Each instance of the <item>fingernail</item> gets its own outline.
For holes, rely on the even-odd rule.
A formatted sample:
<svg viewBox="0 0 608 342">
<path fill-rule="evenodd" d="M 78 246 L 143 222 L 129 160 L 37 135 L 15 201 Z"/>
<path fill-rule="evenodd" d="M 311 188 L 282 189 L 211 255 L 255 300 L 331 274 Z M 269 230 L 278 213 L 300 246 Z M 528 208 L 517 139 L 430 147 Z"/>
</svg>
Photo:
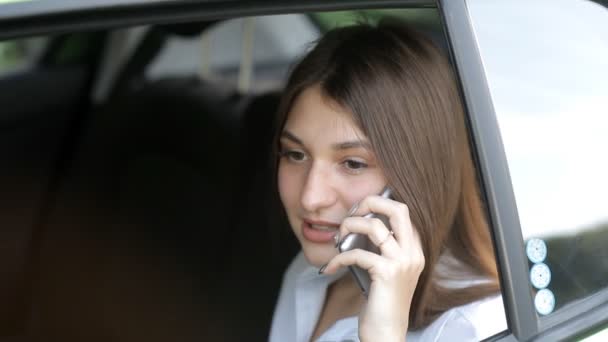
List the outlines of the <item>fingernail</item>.
<svg viewBox="0 0 608 342">
<path fill-rule="evenodd" d="M 354 214 L 357 210 L 359 206 L 359 202 L 358 202 L 353 205 L 353 206 L 350 210 L 347 216 L 350 216 Z"/>
<path fill-rule="evenodd" d="M 337 232 L 334 236 L 335 247 L 339 247 L 337 246 L 339 245 L 341 241 L 340 232 Z"/>
<path fill-rule="evenodd" d="M 323 273 L 326 268 L 328 264 L 323 265 L 319 270 L 318 272 L 319 276 L 321 274 L 323 274 Z"/>
</svg>

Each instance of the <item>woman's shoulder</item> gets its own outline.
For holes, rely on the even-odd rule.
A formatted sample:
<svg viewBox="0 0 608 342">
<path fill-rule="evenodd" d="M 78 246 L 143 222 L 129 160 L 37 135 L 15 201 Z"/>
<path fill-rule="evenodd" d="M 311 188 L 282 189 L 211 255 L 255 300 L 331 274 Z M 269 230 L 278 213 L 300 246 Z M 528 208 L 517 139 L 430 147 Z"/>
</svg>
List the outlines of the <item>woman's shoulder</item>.
<svg viewBox="0 0 608 342">
<path fill-rule="evenodd" d="M 505 310 L 501 294 L 497 294 L 453 309 L 463 316 L 474 328 L 479 340 L 481 340 L 496 334 L 505 330 L 508 328 L 506 318 Z"/>
<path fill-rule="evenodd" d="M 501 332 L 507 329 L 507 325 L 502 296 L 498 294 L 493 296 L 478 300 L 471 303 L 456 307 L 445 312 L 431 324 L 420 331 L 415 332 L 412 341 L 479 341 Z"/>
<path fill-rule="evenodd" d="M 428 342 L 479 341 L 508 329 L 501 295 L 497 295 L 483 299 L 461 306 L 453 308 L 447 311 L 425 328 L 414 331 L 408 331 L 406 341 L 411 342 Z M 357 316 L 341 319 L 333 325 L 318 341 L 358 341 Z"/>
</svg>

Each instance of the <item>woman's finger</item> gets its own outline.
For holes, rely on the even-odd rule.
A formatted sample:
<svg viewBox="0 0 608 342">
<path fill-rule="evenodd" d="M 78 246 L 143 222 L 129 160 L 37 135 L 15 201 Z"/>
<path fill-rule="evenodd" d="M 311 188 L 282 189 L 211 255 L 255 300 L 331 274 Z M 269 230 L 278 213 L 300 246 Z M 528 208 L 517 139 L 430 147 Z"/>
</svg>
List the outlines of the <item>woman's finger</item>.
<svg viewBox="0 0 608 342">
<path fill-rule="evenodd" d="M 351 266 L 355 265 L 368 271 L 372 275 L 375 269 L 381 268 L 382 264 L 387 262 L 388 260 L 377 254 L 367 251 L 359 249 L 355 249 L 350 251 L 344 252 L 339 254 L 330 260 L 320 271 L 320 273 L 327 274 L 332 274 L 342 267 Z"/>
<path fill-rule="evenodd" d="M 361 216 L 370 213 L 374 213 L 383 215 L 387 217 L 392 230 L 393 230 L 396 240 L 399 245 L 404 246 L 403 243 L 408 243 L 414 237 L 413 233 L 414 229 L 410 219 L 409 210 L 406 204 L 389 199 L 383 198 L 379 196 L 368 196 L 359 203 L 358 208 L 354 211 L 353 216 Z"/>
<path fill-rule="evenodd" d="M 380 248 L 382 255 L 391 258 L 398 256 L 401 252 L 401 249 L 396 240 L 393 238 L 392 233 L 380 219 L 376 218 L 354 217 L 348 217 L 341 223 L 339 235 L 345 237 L 351 233 L 362 234 L 368 236 L 372 243 Z"/>
</svg>

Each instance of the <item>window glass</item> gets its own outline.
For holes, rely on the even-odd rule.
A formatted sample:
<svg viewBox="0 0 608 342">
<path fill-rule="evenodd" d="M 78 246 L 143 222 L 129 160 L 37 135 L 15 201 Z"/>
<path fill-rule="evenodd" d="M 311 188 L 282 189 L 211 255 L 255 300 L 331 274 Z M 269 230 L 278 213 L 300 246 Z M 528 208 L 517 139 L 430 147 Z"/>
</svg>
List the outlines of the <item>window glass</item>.
<svg viewBox="0 0 608 342">
<path fill-rule="evenodd" d="M 0 0 L 0 5 L 3 4 L 18 2 L 31 1 L 33 0 Z"/>
<path fill-rule="evenodd" d="M 419 28 L 427 26 L 439 27 L 440 23 L 438 14 L 436 8 L 415 8 L 413 9 L 384 9 L 340 11 L 328 12 L 318 12 L 311 15 L 312 19 L 319 27 L 324 32 L 330 30 L 331 28 L 355 24 L 359 22 L 374 22 L 387 17 L 405 20 L 409 23 Z"/>
<path fill-rule="evenodd" d="M 146 80 L 157 80 L 175 77 L 189 77 L 215 81 L 224 81 L 234 87 L 239 81 L 244 64 L 243 60 L 248 54 L 253 70 L 250 92 L 263 93 L 270 89 L 280 89 L 289 69 L 322 33 L 334 27 L 348 25 L 361 21 L 376 21 L 386 17 L 401 19 L 426 34 L 442 47 L 446 46 L 438 9 L 418 9 L 326 12 L 320 13 L 267 16 L 251 18 L 241 18 L 223 21 L 208 27 L 201 23 L 202 30 L 196 30 L 196 22 L 188 26 L 188 30 L 179 30 L 165 27 L 168 38 L 164 43 L 161 50 L 146 70 Z M 484 324 L 483 334 L 489 336 L 502 331 L 506 325 L 502 325 L 503 320 L 497 320 L 491 324 Z M 493 317 L 494 312 L 502 315 L 502 302 L 493 302 L 487 306 L 493 313 L 485 317 Z"/>
<path fill-rule="evenodd" d="M 597 342 L 604 341 L 608 340 L 608 327 L 604 327 L 602 330 L 595 332 L 584 338 L 580 339 L 580 341 L 578 342 Z"/>
<path fill-rule="evenodd" d="M 594 2 L 583 0 L 496 1 L 468 0 L 468 6 L 501 132 L 521 223 L 524 247 L 529 259 L 530 287 L 534 295 L 538 315 L 546 315 L 573 301 L 594 293 L 608 285 L 608 159 L 605 152 L 608 147 L 608 9 Z"/>
<path fill-rule="evenodd" d="M 149 79 L 156 79 L 170 76 L 199 74 L 203 78 L 223 81 L 232 86 L 238 85 L 244 92 L 263 92 L 280 88 L 292 61 L 302 54 L 308 44 L 318 38 L 319 31 L 306 15 L 300 14 L 265 16 L 233 19 L 221 22 L 195 35 L 171 35 L 159 55 L 146 71 Z"/>
<path fill-rule="evenodd" d="M 437 45 L 447 51 L 447 46 L 443 33 L 439 14 L 436 8 L 409 8 L 405 9 L 381 9 L 355 10 L 324 12 L 317 12 L 310 15 L 312 22 L 314 22 L 321 32 L 326 32 L 334 28 L 351 25 L 363 22 L 372 23 L 376 23 L 381 20 L 393 20 L 405 22 L 419 31 L 424 33 Z"/>
<path fill-rule="evenodd" d="M 6 76 L 29 68 L 33 66 L 37 59 L 42 53 L 47 40 L 46 38 L 30 38 L 25 39 L 6 41 L 0 41 L 0 77 L 6 77 Z"/>
<path fill-rule="evenodd" d="M 232 86 L 238 86 L 242 91 L 259 93 L 280 88 L 292 63 L 324 32 L 334 27 L 347 25 L 362 21 L 376 21 L 384 17 L 390 17 L 407 20 L 413 25 L 432 34 L 438 44 L 444 45 L 440 32 L 439 16 L 436 9 L 407 9 L 319 12 L 308 15 L 300 14 L 277 15 L 240 18 L 225 21 L 203 30 L 200 34 L 171 34 L 158 56 L 148 68 L 146 74 L 148 78 L 153 80 L 167 77 L 199 74 L 202 78 L 225 82 Z"/>
</svg>

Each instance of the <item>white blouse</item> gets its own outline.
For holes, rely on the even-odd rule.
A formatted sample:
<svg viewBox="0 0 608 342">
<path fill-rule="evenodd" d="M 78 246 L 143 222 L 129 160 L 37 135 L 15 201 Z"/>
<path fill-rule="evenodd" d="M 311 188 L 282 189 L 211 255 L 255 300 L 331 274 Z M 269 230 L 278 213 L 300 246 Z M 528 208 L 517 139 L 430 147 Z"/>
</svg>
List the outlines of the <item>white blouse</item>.
<svg viewBox="0 0 608 342">
<path fill-rule="evenodd" d="M 285 274 L 280 294 L 274 313 L 270 336 L 270 342 L 309 342 L 324 304 L 327 287 L 334 281 L 344 275 L 347 270 L 343 270 L 333 275 L 318 275 L 318 268 L 309 265 L 301 251 L 292 262 Z M 484 339 L 507 329 L 506 319 L 501 295 L 498 295 L 448 310 L 425 328 L 407 333 L 406 338 L 407 342 L 476 341 Z M 358 331 L 358 316 L 352 316 L 337 321 L 316 340 L 316 342 L 359 342 Z"/>
</svg>

